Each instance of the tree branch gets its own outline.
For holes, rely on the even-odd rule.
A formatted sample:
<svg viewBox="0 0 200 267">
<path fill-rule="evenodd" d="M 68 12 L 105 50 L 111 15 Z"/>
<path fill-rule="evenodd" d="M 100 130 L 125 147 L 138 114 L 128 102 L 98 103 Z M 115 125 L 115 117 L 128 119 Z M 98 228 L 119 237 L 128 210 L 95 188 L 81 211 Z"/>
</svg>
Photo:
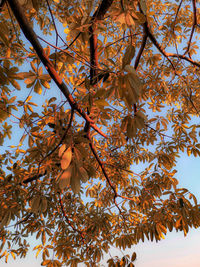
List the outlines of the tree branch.
<svg viewBox="0 0 200 267">
<path fill-rule="evenodd" d="M 93 85 L 97 83 L 99 79 L 97 76 L 98 62 L 98 54 L 97 47 L 98 43 L 97 34 L 95 34 L 96 27 L 97 25 L 96 24 L 98 20 L 102 20 L 104 17 L 109 8 L 112 4 L 113 0 L 103 0 L 95 12 L 91 20 L 91 26 L 89 27 L 89 31 L 90 39 L 89 37 L 90 49 L 90 66 L 91 64 L 90 71 L 90 83 Z"/>
<path fill-rule="evenodd" d="M 71 107 L 75 110 L 90 124 L 93 129 L 104 137 L 106 137 L 106 135 L 95 125 L 93 121 L 84 111 L 78 104 L 70 93 L 66 85 L 56 71 L 52 63 L 49 59 L 37 38 L 37 36 L 29 24 L 29 23 L 20 4 L 19 4 L 17 0 L 7 0 L 10 6 L 13 13 L 19 24 L 21 29 L 23 32 L 25 36 L 30 42 L 35 50 L 38 56 L 46 68 L 49 74 L 67 99 Z"/>
<path fill-rule="evenodd" d="M 88 129 L 87 136 L 88 140 L 90 141 L 89 144 L 91 150 L 102 171 L 106 180 L 108 183 L 110 187 L 114 193 L 114 197 L 113 198 L 115 206 L 117 207 L 121 215 L 121 213 L 122 213 L 120 208 L 116 201 L 116 198 L 119 196 L 117 192 L 108 175 L 104 166 L 104 165 L 100 159 L 97 152 L 95 147 L 91 139 L 90 135 L 90 131 Z"/>
<path fill-rule="evenodd" d="M 65 211 L 63 203 L 60 192 L 59 195 L 59 202 L 63 216 L 64 216 L 65 220 L 69 226 L 73 229 L 73 231 L 78 233 L 81 237 L 83 243 L 85 243 L 84 234 L 86 233 L 84 233 L 78 229 L 74 227 L 74 226 L 69 219 Z"/>
<path fill-rule="evenodd" d="M 193 23 L 190 36 L 188 43 L 188 45 L 186 50 L 184 54 L 184 55 L 188 53 L 189 57 L 191 57 L 190 54 L 190 52 L 189 52 L 192 39 L 194 33 L 195 27 L 197 24 L 197 15 L 196 4 L 196 0 L 192 0 L 193 12 Z"/>
<path fill-rule="evenodd" d="M 180 58 L 185 60 L 189 62 L 193 65 L 199 67 L 200 67 L 200 63 L 199 63 L 184 55 L 180 55 L 173 53 L 167 53 L 163 47 L 162 49 L 162 47 L 159 43 L 155 37 L 151 32 L 148 25 L 147 20 L 144 24 L 144 28 L 147 35 L 155 46 L 165 58 L 169 61 L 175 71 L 175 68 L 172 62 L 169 57 Z"/>
<path fill-rule="evenodd" d="M 148 38 L 146 31 L 144 30 L 142 42 L 138 53 L 136 58 L 134 66 L 135 70 L 136 70 L 139 64 L 140 60 L 141 57 L 145 47 L 147 40 L 147 36 Z"/>
</svg>

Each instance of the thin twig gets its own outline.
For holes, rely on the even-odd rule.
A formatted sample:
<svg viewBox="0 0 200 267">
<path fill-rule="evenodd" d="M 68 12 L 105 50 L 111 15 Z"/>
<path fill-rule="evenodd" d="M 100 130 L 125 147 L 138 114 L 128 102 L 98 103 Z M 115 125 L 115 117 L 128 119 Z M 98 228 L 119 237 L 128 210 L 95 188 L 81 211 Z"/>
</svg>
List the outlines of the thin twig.
<svg viewBox="0 0 200 267">
<path fill-rule="evenodd" d="M 61 139 L 60 140 L 60 141 L 46 156 L 42 158 L 43 159 L 39 162 L 38 167 L 37 174 L 24 180 L 23 183 L 25 184 L 33 181 L 38 179 L 43 176 L 46 175 L 46 170 L 44 174 L 39 174 L 40 168 L 41 165 L 43 161 L 51 156 L 58 148 L 62 143 L 64 140 L 71 126 L 73 119 L 74 114 L 74 110 L 72 108 L 71 113 L 71 115 L 70 120 L 68 126 L 65 131 Z"/>
<path fill-rule="evenodd" d="M 176 22 L 178 15 L 179 12 L 182 4 L 183 2 L 183 0 L 181 0 L 177 9 L 176 13 L 173 24 L 173 29 L 172 29 L 174 33 L 174 30 Z"/>
<path fill-rule="evenodd" d="M 63 215 L 67 223 L 73 230 L 73 231 L 78 233 L 81 237 L 83 243 L 85 244 L 85 235 L 86 233 L 79 230 L 80 229 L 75 228 L 71 221 L 69 219 L 65 211 L 63 203 L 61 196 L 60 192 L 59 194 L 58 192 L 59 196 L 59 202 L 61 209 Z"/>
</svg>

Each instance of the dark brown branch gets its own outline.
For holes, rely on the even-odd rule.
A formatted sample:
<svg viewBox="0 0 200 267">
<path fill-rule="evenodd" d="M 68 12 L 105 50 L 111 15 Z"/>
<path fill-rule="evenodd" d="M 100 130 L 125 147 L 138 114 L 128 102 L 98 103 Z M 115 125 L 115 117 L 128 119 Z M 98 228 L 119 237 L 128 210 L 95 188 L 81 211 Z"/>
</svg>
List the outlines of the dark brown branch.
<svg viewBox="0 0 200 267">
<path fill-rule="evenodd" d="M 49 74 L 67 99 L 71 107 L 75 110 L 90 124 L 93 129 L 104 137 L 106 137 L 106 135 L 95 125 L 93 121 L 76 102 L 70 93 L 66 85 L 56 71 L 52 63 L 49 59 L 41 45 L 35 33 L 31 27 L 27 19 L 21 6 L 18 2 L 17 0 L 7 0 L 10 6 L 13 13 L 19 24 L 21 29 L 23 32 L 25 36 L 30 42 L 35 50 L 38 56 L 46 68 Z"/>
<path fill-rule="evenodd" d="M 73 55 L 66 51 L 66 49 L 63 49 L 52 44 L 43 38 L 37 35 L 37 38 L 41 40 L 47 44 L 51 47 L 55 48 L 56 50 L 60 50 L 59 51 L 64 53 L 80 62 L 81 62 L 87 66 L 90 67 L 90 63 L 89 62 L 85 60 L 85 58 L 80 55 L 74 50 L 71 50 L 80 57 L 84 59 L 82 60 L 77 58 Z M 85 61 L 89 64 L 87 64 L 83 61 Z"/>
<path fill-rule="evenodd" d="M 165 58 L 169 61 L 175 71 L 175 68 L 172 62 L 169 57 L 171 57 L 183 59 L 189 62 L 193 65 L 199 67 L 200 67 L 200 63 L 199 63 L 184 55 L 180 55 L 173 53 L 167 53 L 163 47 L 162 49 L 162 47 L 151 32 L 150 30 L 147 22 L 144 23 L 144 28 L 147 34 L 147 35 L 155 46 Z"/>
<path fill-rule="evenodd" d="M 104 17 L 109 8 L 112 4 L 113 0 L 102 0 L 101 4 L 99 6 L 95 12 L 91 20 L 91 26 L 89 27 L 89 31 L 90 39 L 89 37 L 90 49 L 90 66 L 91 64 L 90 71 L 90 83 L 93 85 L 97 83 L 98 81 L 97 73 L 98 63 L 98 58 L 97 41 L 98 43 L 97 34 L 96 35 L 95 32 L 97 26 L 96 24 L 98 20 L 102 20 Z"/>
<path fill-rule="evenodd" d="M 50 5 L 48 0 L 46 0 L 47 5 L 50 13 L 51 17 L 54 27 L 56 34 L 56 48 L 58 45 L 58 37 L 60 37 L 60 36 L 57 29 L 53 15 Z M 55 49 L 55 65 L 56 67 L 57 57 L 57 49 Z"/>
<path fill-rule="evenodd" d="M 195 28 L 195 27 L 197 24 L 197 15 L 196 4 L 196 0 L 192 0 L 193 12 L 193 23 L 190 36 L 188 43 L 187 49 L 186 50 L 184 54 L 184 55 L 188 53 L 189 57 L 191 57 L 190 54 L 190 47 L 194 32 Z"/>
<path fill-rule="evenodd" d="M 174 30 L 177 18 L 179 12 L 182 4 L 183 2 L 183 0 L 181 0 L 177 9 L 175 17 L 173 24 L 173 33 L 174 31 Z"/>
<path fill-rule="evenodd" d="M 175 68 L 172 62 L 169 58 L 169 57 L 165 51 L 162 47 L 158 42 L 154 36 L 151 32 L 148 25 L 148 24 L 147 20 L 144 24 L 144 29 L 147 35 L 150 39 L 152 42 L 160 52 L 162 54 L 165 56 L 172 66 L 172 67 L 175 71 Z"/>
<path fill-rule="evenodd" d="M 113 0 L 102 0 L 101 4 L 99 6 L 95 12 L 93 16 L 93 19 L 96 20 L 102 20 L 104 17 L 106 13 L 112 4 L 113 2 Z"/>
<path fill-rule="evenodd" d="M 72 42 L 68 45 L 67 46 L 65 49 L 66 50 L 70 48 L 79 37 L 81 34 L 81 32 L 79 32 L 76 37 L 72 40 Z"/>
<path fill-rule="evenodd" d="M 148 37 L 146 33 L 146 31 L 144 31 L 142 42 L 138 53 L 136 57 L 135 64 L 134 63 L 134 67 L 136 70 L 139 64 L 140 60 L 140 59 L 144 50 L 147 40 L 147 36 Z"/>
<path fill-rule="evenodd" d="M 199 67 L 200 69 L 200 63 L 199 63 L 196 61 L 195 61 L 188 57 L 184 55 L 178 55 L 174 53 L 168 53 L 164 51 L 165 54 L 163 54 L 169 57 L 179 58 L 183 59 L 187 61 L 193 65 Z"/>
<path fill-rule="evenodd" d="M 91 139 L 90 135 L 90 131 L 88 129 L 87 136 L 88 140 L 90 141 L 89 145 L 92 152 L 102 171 L 106 180 L 108 183 L 114 194 L 114 197 L 113 198 L 115 206 L 117 207 L 121 215 L 121 213 L 122 213 L 120 208 L 116 201 L 116 198 L 120 196 L 118 194 L 108 175 L 104 165 L 99 157 L 95 147 Z"/>
</svg>

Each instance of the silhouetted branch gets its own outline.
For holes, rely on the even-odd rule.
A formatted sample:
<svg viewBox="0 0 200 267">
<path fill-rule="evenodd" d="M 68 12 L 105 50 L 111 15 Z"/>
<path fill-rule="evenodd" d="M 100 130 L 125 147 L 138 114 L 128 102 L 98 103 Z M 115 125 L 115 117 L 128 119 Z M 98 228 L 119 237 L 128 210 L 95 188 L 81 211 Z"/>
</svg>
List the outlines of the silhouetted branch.
<svg viewBox="0 0 200 267">
<path fill-rule="evenodd" d="M 136 57 L 135 64 L 134 63 L 134 67 L 136 70 L 139 64 L 140 60 L 140 59 L 144 50 L 147 40 L 147 36 L 148 37 L 146 33 L 146 31 L 144 31 L 143 36 L 142 42 L 138 53 Z"/>
<path fill-rule="evenodd" d="M 196 4 L 196 0 L 192 0 L 193 12 L 193 23 L 190 36 L 188 43 L 187 49 L 186 50 L 184 54 L 188 53 L 189 57 L 191 57 L 190 54 L 190 47 L 192 39 L 194 33 L 195 27 L 197 24 L 197 15 Z"/>
<path fill-rule="evenodd" d="M 44 49 L 43 48 L 38 40 L 37 36 L 31 27 L 27 19 L 21 6 L 18 2 L 17 0 L 8 0 L 8 2 L 20 26 L 20 27 L 24 34 L 26 38 L 30 41 L 38 56 L 46 68 L 49 74 L 67 99 L 71 107 L 75 110 L 90 124 L 93 129 L 104 137 L 106 137 L 106 135 L 95 125 L 93 121 L 84 111 L 78 104 L 70 93 L 66 85 L 62 80 L 62 79 L 56 71 L 52 63 L 49 58 L 45 53 Z"/>
</svg>

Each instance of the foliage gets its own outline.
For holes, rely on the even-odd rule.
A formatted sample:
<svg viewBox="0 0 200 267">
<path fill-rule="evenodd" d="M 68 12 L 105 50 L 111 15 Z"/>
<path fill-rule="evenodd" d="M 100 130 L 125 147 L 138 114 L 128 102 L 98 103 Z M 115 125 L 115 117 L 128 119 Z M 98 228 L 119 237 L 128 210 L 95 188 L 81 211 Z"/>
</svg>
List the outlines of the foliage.
<svg viewBox="0 0 200 267">
<path fill-rule="evenodd" d="M 76 0 L 70 1 L 48 0 L 2 0 L 0 6 L 0 84 L 1 88 L 0 107 L 0 146 L 6 145 L 9 137 L 10 146 L 0 156 L 0 236 L 1 240 L 0 255 L 7 261 L 9 257 L 26 257 L 29 247 L 30 235 L 37 240 L 34 249 L 37 255 L 42 254 L 42 266 L 76 265 L 81 262 L 88 266 L 98 266 L 103 256 L 113 246 L 124 250 L 144 240 L 161 240 L 167 232 L 172 230 L 183 231 L 186 236 L 191 227 L 199 228 L 200 222 L 199 206 L 194 195 L 184 188 L 179 188 L 176 176 L 176 159 L 183 153 L 200 157 L 199 127 L 194 118 L 199 116 L 200 103 L 199 90 L 199 71 L 200 65 L 197 55 L 200 28 L 198 18 L 199 11 L 196 0 L 189 1 L 155 0 L 151 1 L 139 0 Z M 108 259 L 108 266 L 132 266 L 137 256 L 134 252 L 132 257 L 112 258 Z M 138 163 L 144 169 L 139 173 L 132 171 Z M 16 131 L 22 135 L 17 142 Z"/>
</svg>

